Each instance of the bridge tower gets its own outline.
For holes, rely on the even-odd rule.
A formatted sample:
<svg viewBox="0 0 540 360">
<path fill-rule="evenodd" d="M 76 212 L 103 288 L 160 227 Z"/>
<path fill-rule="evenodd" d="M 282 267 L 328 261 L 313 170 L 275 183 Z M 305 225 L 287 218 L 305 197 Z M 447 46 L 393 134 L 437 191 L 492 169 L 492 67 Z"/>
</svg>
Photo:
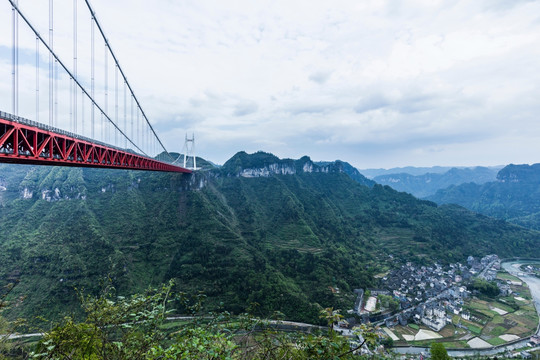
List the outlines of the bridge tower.
<svg viewBox="0 0 540 360">
<path fill-rule="evenodd" d="M 188 138 L 188 136 L 186 133 L 185 139 L 185 143 L 182 151 L 184 156 L 183 163 L 183 167 L 188 169 L 191 170 L 198 170 L 196 165 L 195 144 L 195 138 L 193 133 L 191 138 Z M 192 167 L 188 167 L 189 158 L 192 158 Z"/>
</svg>

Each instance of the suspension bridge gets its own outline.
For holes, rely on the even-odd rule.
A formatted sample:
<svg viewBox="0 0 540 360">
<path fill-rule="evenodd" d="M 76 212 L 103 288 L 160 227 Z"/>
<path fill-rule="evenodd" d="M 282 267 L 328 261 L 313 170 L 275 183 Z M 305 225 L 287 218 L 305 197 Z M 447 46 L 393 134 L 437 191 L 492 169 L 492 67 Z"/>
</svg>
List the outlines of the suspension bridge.
<svg viewBox="0 0 540 360">
<path fill-rule="evenodd" d="M 26 164 L 113 168 L 190 173 L 191 170 L 176 165 L 177 160 L 166 149 L 143 109 L 118 60 L 89 0 L 54 0 L 40 1 L 1 0 L 7 2 L 0 7 L 0 95 L 0 104 L 0 162 Z M 4 103 L 9 92 L 11 93 L 11 104 Z M 7 80 L 11 74 L 11 85 Z"/>
</svg>

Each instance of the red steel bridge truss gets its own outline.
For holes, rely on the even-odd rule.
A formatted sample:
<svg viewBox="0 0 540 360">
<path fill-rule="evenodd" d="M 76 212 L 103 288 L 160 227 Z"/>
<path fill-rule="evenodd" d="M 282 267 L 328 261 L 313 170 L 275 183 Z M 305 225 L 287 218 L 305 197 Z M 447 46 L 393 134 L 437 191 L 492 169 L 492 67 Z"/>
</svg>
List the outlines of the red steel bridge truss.
<svg viewBox="0 0 540 360">
<path fill-rule="evenodd" d="M 190 173 L 190 170 L 143 156 L 125 149 L 121 149 L 61 130 L 5 113 L 0 112 L 0 162 L 25 164 L 112 168 Z"/>
</svg>

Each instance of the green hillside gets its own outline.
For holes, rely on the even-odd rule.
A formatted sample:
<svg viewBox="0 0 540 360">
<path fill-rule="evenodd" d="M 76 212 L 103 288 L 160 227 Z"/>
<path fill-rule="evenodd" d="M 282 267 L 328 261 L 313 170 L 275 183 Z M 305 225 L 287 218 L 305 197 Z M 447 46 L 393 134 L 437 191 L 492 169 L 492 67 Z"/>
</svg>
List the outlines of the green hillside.
<svg viewBox="0 0 540 360">
<path fill-rule="evenodd" d="M 496 181 L 489 182 L 481 185 L 470 183 L 448 187 L 427 198 L 440 204 L 451 203 L 458 204 L 474 211 L 490 216 L 501 219 L 527 227 L 540 230 L 540 164 L 532 165 L 509 165 L 499 171 Z"/>
<path fill-rule="evenodd" d="M 221 168 L 192 175 L 112 170 L 33 167 L 26 168 L 24 178 L 11 175 L 21 171 L 17 166 L 3 166 L 6 188 L 0 210 L 0 278 L 4 283 L 20 281 L 13 293 L 9 317 L 42 315 L 56 317 L 78 308 L 75 288 L 97 293 L 101 282 L 109 278 L 121 294 L 130 294 L 175 278 L 180 290 L 189 292 L 204 291 L 210 307 L 222 304 L 237 313 L 256 303 L 261 316 L 280 309 L 289 319 L 317 322 L 320 307 L 351 308 L 354 302 L 353 288 L 376 285 L 373 276 L 396 262 L 390 258 L 421 262 L 425 260 L 462 261 L 469 255 L 498 254 L 539 256 L 539 233 L 475 214 L 457 206 L 438 206 L 382 185 L 369 187 L 352 180 L 343 170 L 343 164 L 338 162 L 319 166 L 306 157 L 299 160 L 281 160 L 264 153 L 249 155 L 240 152 Z M 334 294 L 328 287 L 341 289 Z"/>
</svg>

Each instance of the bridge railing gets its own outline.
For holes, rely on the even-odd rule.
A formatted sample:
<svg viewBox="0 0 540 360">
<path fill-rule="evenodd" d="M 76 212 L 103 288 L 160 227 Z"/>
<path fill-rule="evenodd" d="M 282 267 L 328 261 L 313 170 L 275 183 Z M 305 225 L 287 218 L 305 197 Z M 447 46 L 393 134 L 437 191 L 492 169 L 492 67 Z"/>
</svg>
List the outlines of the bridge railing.
<svg viewBox="0 0 540 360">
<path fill-rule="evenodd" d="M 1 118 L 15 122 L 25 125 L 32 126 L 38 128 L 42 130 L 49 131 L 62 135 L 80 140 L 85 141 L 99 145 L 104 147 L 111 148 L 121 151 L 132 153 L 141 156 L 146 157 L 147 155 L 139 153 L 131 149 L 126 149 L 122 148 L 86 137 L 64 130 L 34 121 L 15 115 L 1 111 L 0 112 L 0 118 Z"/>
</svg>

